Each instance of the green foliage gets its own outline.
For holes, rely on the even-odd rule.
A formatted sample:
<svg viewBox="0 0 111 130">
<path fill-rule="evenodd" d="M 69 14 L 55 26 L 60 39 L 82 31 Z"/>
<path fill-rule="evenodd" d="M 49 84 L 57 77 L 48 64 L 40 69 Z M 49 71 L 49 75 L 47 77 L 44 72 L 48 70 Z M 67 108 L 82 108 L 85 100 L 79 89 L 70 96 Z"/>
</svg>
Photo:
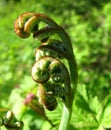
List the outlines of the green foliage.
<svg viewBox="0 0 111 130">
<path fill-rule="evenodd" d="M 18 2 L 9 0 L 0 0 L 0 28 L 1 32 L 0 37 L 0 97 L 0 108 L 7 108 L 13 110 L 17 118 L 24 122 L 24 130 L 46 130 L 53 129 L 48 121 L 43 118 L 40 114 L 36 112 L 28 106 L 28 107 L 23 104 L 24 99 L 28 93 L 32 92 L 36 94 L 37 85 L 33 81 L 30 74 L 31 68 L 34 62 L 34 49 L 40 44 L 31 37 L 25 40 L 19 39 L 14 32 L 13 25 L 16 18 L 22 13 L 27 11 L 43 13 L 48 15 L 51 17 L 65 28 L 71 38 L 73 45 L 78 65 L 79 73 L 79 83 L 75 97 L 75 100 L 73 106 L 73 113 L 71 121 L 69 130 L 104 130 L 111 127 L 111 63 L 111 47 L 110 43 L 111 39 L 111 4 L 110 0 L 105 1 L 101 0 L 97 2 L 95 0 L 91 1 L 86 0 L 80 1 L 77 0 L 73 1 L 73 0 L 62 2 L 59 0 L 55 1 L 35 0 L 30 1 L 22 0 Z M 57 107 L 57 109 L 53 112 L 45 111 L 49 118 L 53 123 L 58 124 L 60 121 L 62 104 Z"/>
</svg>

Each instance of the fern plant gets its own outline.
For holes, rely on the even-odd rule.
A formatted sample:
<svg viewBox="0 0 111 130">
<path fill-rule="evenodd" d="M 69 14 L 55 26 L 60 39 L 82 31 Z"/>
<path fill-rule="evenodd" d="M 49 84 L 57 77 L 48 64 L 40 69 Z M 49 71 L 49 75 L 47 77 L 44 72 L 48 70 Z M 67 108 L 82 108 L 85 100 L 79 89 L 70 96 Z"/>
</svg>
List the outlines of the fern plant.
<svg viewBox="0 0 111 130">
<path fill-rule="evenodd" d="M 72 106 L 76 89 L 78 76 L 76 60 L 74 55 L 72 45 L 70 39 L 68 35 L 61 26 L 60 26 L 50 18 L 47 16 L 43 14 L 38 14 L 30 12 L 26 12 L 22 14 L 16 19 L 16 20 L 14 24 L 15 33 L 21 38 L 28 38 L 32 33 L 34 38 L 35 38 L 41 42 L 40 46 L 38 47 L 35 54 L 36 60 L 34 65 L 33 65 L 31 74 L 34 81 L 38 83 L 38 88 L 37 95 L 39 99 L 40 104 L 46 109 L 53 111 L 57 106 L 57 98 L 58 98 L 62 99 L 63 105 L 63 112 L 59 128 L 59 130 L 67 130 L 71 118 L 72 110 Z M 45 23 L 44 27 L 40 28 L 40 22 L 41 22 Z M 56 39 L 52 37 L 55 34 L 59 35 Z M 68 65 L 64 64 L 66 61 Z"/>
</svg>

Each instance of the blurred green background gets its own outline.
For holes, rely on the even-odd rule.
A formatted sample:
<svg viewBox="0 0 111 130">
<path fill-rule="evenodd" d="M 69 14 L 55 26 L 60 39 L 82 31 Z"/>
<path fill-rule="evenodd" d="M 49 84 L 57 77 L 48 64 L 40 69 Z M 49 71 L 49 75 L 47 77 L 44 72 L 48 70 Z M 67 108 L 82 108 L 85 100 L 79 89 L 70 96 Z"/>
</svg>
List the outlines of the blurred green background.
<svg viewBox="0 0 111 130">
<path fill-rule="evenodd" d="M 34 51 L 40 43 L 31 37 L 27 39 L 22 39 L 18 38 L 14 32 L 14 21 L 21 13 L 29 11 L 30 12 L 43 13 L 47 15 L 56 21 L 60 25 L 64 28 L 69 35 L 71 39 L 75 54 L 78 66 L 79 76 L 78 86 L 73 107 L 73 111 L 72 118 L 70 124 L 69 130 L 107 130 L 109 127 L 111 130 L 111 1 L 109 0 L 0 0 L 0 108 L 6 108 L 10 109 L 14 111 L 17 118 L 24 120 L 24 130 L 50 130 L 50 124 L 46 121 L 38 114 L 28 107 L 23 106 L 23 101 L 26 95 L 31 91 L 37 86 L 32 79 L 30 74 L 32 65 L 35 62 Z M 60 121 L 62 109 L 61 104 L 54 112 L 50 112 L 46 111 L 47 115 L 53 122 L 58 124 Z"/>
</svg>

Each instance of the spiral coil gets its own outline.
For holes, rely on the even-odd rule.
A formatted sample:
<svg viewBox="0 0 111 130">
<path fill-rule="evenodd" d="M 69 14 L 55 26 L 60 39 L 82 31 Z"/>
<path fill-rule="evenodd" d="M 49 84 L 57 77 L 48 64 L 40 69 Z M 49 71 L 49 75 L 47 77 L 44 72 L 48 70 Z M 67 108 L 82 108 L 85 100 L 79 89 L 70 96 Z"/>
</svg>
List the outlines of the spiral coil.
<svg viewBox="0 0 111 130">
<path fill-rule="evenodd" d="M 5 126 L 5 128 L 10 129 L 22 130 L 23 129 L 23 125 L 24 125 L 22 121 L 18 121 L 15 116 L 13 112 L 10 110 L 4 109 L 0 109 L 0 115 L 2 115 L 2 117 L 0 117 L 0 127 L 3 126 Z"/>
<path fill-rule="evenodd" d="M 31 73 L 32 77 L 35 82 L 39 83 L 37 95 L 39 98 L 39 102 L 47 109 L 52 111 L 53 110 L 57 107 L 57 102 L 56 97 L 62 98 L 64 102 L 66 102 L 67 96 L 71 94 L 70 79 L 69 73 L 67 67 L 62 63 L 63 59 L 67 59 L 70 63 L 73 56 L 73 52 L 71 44 L 66 32 L 57 24 L 51 19 L 47 16 L 42 14 L 38 14 L 27 12 L 19 16 L 15 22 L 14 27 L 15 27 L 15 31 L 18 36 L 22 38 L 26 38 L 30 36 L 31 33 L 33 33 L 33 37 L 38 39 L 41 43 L 41 44 L 37 49 L 35 53 L 36 61 L 33 67 L 32 66 L 32 71 Z M 55 33 L 58 34 L 61 39 L 61 40 L 49 38 Z M 42 22 L 46 23 L 46 26 L 42 28 L 39 28 L 39 23 Z"/>
</svg>

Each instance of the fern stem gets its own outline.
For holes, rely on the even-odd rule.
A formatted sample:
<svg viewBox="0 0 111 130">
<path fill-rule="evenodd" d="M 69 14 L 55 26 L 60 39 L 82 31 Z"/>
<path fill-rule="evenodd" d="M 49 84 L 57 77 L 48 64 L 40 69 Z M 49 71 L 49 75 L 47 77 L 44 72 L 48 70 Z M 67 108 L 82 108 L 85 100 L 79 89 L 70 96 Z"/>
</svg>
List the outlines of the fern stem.
<svg viewBox="0 0 111 130">
<path fill-rule="evenodd" d="M 57 130 L 68 130 L 68 128 L 71 116 L 72 110 L 71 108 L 68 109 L 65 104 L 63 107 L 63 111 L 61 121 L 59 127 L 59 129 Z"/>
</svg>

